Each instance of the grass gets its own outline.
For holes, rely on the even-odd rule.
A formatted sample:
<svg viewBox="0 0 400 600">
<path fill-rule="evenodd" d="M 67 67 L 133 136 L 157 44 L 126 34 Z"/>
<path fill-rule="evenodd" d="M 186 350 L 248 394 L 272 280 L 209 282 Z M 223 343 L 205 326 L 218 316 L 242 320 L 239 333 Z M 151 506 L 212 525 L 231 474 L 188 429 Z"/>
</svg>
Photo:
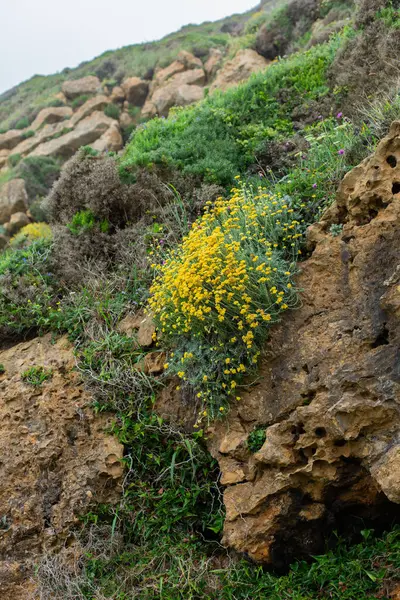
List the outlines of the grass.
<svg viewBox="0 0 400 600">
<path fill-rule="evenodd" d="M 42 366 L 33 366 L 21 373 L 21 378 L 26 382 L 33 386 L 38 387 L 42 385 L 46 381 L 52 378 L 53 373 L 51 369 L 47 369 Z"/>
</svg>

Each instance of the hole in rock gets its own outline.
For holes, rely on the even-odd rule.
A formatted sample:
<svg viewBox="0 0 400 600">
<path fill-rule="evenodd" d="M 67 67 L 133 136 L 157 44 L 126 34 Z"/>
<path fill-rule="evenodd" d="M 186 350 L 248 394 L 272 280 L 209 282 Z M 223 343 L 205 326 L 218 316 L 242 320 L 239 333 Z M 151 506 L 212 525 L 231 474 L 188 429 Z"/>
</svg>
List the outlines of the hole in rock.
<svg viewBox="0 0 400 600">
<path fill-rule="evenodd" d="M 389 343 L 389 331 L 386 326 L 385 323 L 381 331 L 377 337 L 376 337 L 375 341 L 370 344 L 371 348 L 377 348 L 384 345 L 388 345 Z"/>
<path fill-rule="evenodd" d="M 400 193 L 400 182 L 393 182 L 392 189 L 393 196 L 399 193 Z"/>
<path fill-rule="evenodd" d="M 386 159 L 386 161 L 389 165 L 391 168 L 395 168 L 397 164 L 397 160 L 395 156 L 393 155 L 389 155 Z"/>
<path fill-rule="evenodd" d="M 342 439 L 338 439 L 340 440 L 335 440 L 334 442 L 334 446 L 338 447 L 342 447 L 345 446 L 346 442 L 346 440 Z"/>
<path fill-rule="evenodd" d="M 314 432 L 316 436 L 321 438 L 326 436 L 326 429 L 323 427 L 319 427 L 315 429 L 315 432 Z"/>
</svg>

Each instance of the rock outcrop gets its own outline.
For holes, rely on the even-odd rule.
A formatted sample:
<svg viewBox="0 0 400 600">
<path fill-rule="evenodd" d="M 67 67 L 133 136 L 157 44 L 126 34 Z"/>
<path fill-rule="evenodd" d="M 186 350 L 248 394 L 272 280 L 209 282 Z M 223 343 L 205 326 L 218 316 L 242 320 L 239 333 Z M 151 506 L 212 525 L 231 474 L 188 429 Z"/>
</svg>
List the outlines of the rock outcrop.
<svg viewBox="0 0 400 600">
<path fill-rule="evenodd" d="M 269 62 L 255 51 L 250 49 L 239 50 L 239 51 L 232 60 L 228 60 L 217 73 L 217 75 L 213 83 L 211 84 L 210 89 L 212 91 L 216 89 L 225 90 L 244 81 L 249 78 L 252 73 L 265 69 Z"/>
<path fill-rule="evenodd" d="M 71 528 L 78 524 L 78 517 L 88 509 L 92 502 L 113 502 L 119 499 L 122 472 L 122 447 L 116 439 L 104 432 L 110 418 L 106 416 L 95 416 L 89 407 L 90 397 L 84 392 L 78 373 L 74 370 L 75 362 L 70 345 L 64 337 L 54 343 L 50 334 L 0 352 L 0 362 L 4 367 L 4 373 L 0 375 L 0 475 L 2 483 L 0 491 L 0 594 L 1 598 L 26 600 L 29 596 L 26 587 L 34 564 L 44 552 L 55 550 L 73 539 Z M 29 367 L 41 366 L 49 370 L 51 377 L 40 386 L 35 386 L 23 380 L 22 375 Z"/>
<path fill-rule="evenodd" d="M 113 123 L 117 123 L 116 121 L 106 116 L 103 112 L 95 111 L 89 116 L 80 121 L 74 129 L 68 133 L 39 145 L 35 149 L 31 154 L 33 156 L 59 156 L 65 158 L 69 158 L 82 146 L 90 144 L 94 142 L 106 132 Z"/>
<path fill-rule="evenodd" d="M 58 122 L 67 120 L 72 116 L 73 112 L 71 107 L 66 106 L 62 107 L 52 107 L 46 108 L 41 110 L 35 119 L 29 127 L 30 130 L 35 131 L 40 127 L 46 124 L 58 123 Z"/>
<path fill-rule="evenodd" d="M 157 115 L 166 117 L 170 109 L 174 106 L 185 106 L 201 100 L 204 95 L 204 91 L 203 87 L 206 80 L 206 75 L 201 60 L 186 52 L 181 52 L 176 60 L 168 67 L 157 72 L 153 81 L 150 87 L 150 92 L 142 111 L 143 118 L 149 118 Z"/>
<path fill-rule="evenodd" d="M 400 122 L 396 122 L 373 156 L 347 174 L 342 182 L 335 205 L 326 212 L 321 222 L 310 228 L 308 237 L 312 256 L 301 265 L 298 285 L 301 292 L 301 306 L 272 329 L 257 384 L 242 392 L 242 397 L 225 420 L 213 425 L 208 433 L 210 450 L 219 461 L 225 492 L 226 519 L 223 542 L 259 562 L 280 564 L 297 555 L 322 551 L 324 534 L 352 512 L 371 518 L 390 510 L 391 503 L 400 503 L 400 139 Z M 248 444 L 249 436 L 256 428 L 265 431 L 265 442 L 257 452 L 251 454 Z M 332 223 L 344 228 L 335 238 L 330 231 Z"/>
<path fill-rule="evenodd" d="M 25 183 L 23 179 L 14 179 L 5 183 L 0 190 L 0 224 L 6 223 L 14 213 L 25 212 L 28 208 L 28 196 L 25 187 Z"/>
<path fill-rule="evenodd" d="M 70 100 L 82 95 L 88 95 L 97 93 L 101 88 L 101 82 L 97 77 L 93 76 L 89 76 L 76 80 L 65 81 L 62 85 L 62 91 L 66 98 Z"/>
<path fill-rule="evenodd" d="M 144 81 L 137 77 L 131 77 L 124 81 L 121 87 L 123 92 L 129 103 L 133 106 L 140 107 L 144 104 L 148 94 L 149 86 L 148 82 Z M 115 91 L 114 96 L 115 98 Z"/>
<path fill-rule="evenodd" d="M 80 121 L 89 116 L 96 111 L 101 111 L 109 104 L 110 100 L 104 95 L 99 95 L 94 97 L 87 100 L 73 115 L 68 124 L 74 128 Z"/>
<path fill-rule="evenodd" d="M 0 134 L 0 150 L 11 150 L 17 146 L 24 138 L 24 132 L 21 130 L 10 130 Z"/>
</svg>

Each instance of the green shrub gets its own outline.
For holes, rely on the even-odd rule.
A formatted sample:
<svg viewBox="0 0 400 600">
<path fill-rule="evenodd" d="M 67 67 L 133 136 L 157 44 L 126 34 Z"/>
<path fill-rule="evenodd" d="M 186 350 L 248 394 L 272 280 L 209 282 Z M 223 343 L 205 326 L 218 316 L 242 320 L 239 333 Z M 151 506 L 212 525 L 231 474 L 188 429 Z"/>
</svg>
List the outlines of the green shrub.
<svg viewBox="0 0 400 600">
<path fill-rule="evenodd" d="M 52 378 L 53 374 L 52 369 L 47 369 L 42 366 L 33 366 L 23 372 L 21 376 L 23 380 L 32 385 L 37 387 L 42 385 L 46 381 Z"/>
<path fill-rule="evenodd" d="M 5 372 L 5 368 L 3 364 L 1 362 L 0 365 L 0 375 L 4 374 Z"/>
<path fill-rule="evenodd" d="M 79 235 L 91 230 L 97 225 L 102 233 L 107 233 L 109 229 L 110 225 L 108 221 L 104 220 L 98 223 L 95 216 L 91 211 L 87 210 L 83 210 L 75 214 L 71 222 L 67 226 L 70 231 L 75 235 Z"/>
<path fill-rule="evenodd" d="M 17 121 L 15 124 L 15 129 L 23 129 L 29 126 L 30 125 L 30 121 L 28 117 L 25 116 Z"/>
<path fill-rule="evenodd" d="M 9 165 L 13 168 L 17 166 L 21 160 L 22 159 L 22 155 L 18 153 L 17 154 L 13 154 L 8 157 L 8 161 Z"/>
<path fill-rule="evenodd" d="M 83 94 L 75 98 L 71 103 L 71 107 L 75 110 L 82 106 L 90 97 L 91 96 L 87 95 Z"/>
<path fill-rule="evenodd" d="M 31 130 L 27 130 L 29 131 L 24 132 L 22 137 L 23 137 L 24 140 L 35 136 L 35 131 Z"/>
<path fill-rule="evenodd" d="M 36 197 L 46 196 L 53 184 L 59 176 L 61 168 L 60 162 L 57 158 L 49 157 L 32 156 L 22 159 L 15 171 L 15 176 L 24 179 L 29 202 L 31 203 Z M 44 219 L 35 219 L 39 221 Z"/>
<path fill-rule="evenodd" d="M 138 167 L 155 165 L 180 169 L 184 174 L 197 176 L 225 186 L 231 184 L 235 175 L 244 172 L 254 160 L 258 148 L 267 140 L 286 138 L 293 134 L 292 112 L 299 107 L 321 101 L 328 93 L 326 73 L 341 42 L 340 36 L 336 36 L 328 44 L 317 46 L 306 52 L 298 54 L 272 65 L 264 72 L 256 74 L 246 83 L 223 94 L 217 92 L 195 106 L 175 111 L 166 119 L 154 119 L 137 128 L 120 161 L 121 177 L 133 178 Z M 282 88 L 286 93 L 282 97 Z"/>
<path fill-rule="evenodd" d="M 105 107 L 104 112 L 105 115 L 113 119 L 118 120 L 120 115 L 120 108 L 115 104 L 110 103 Z"/>
</svg>

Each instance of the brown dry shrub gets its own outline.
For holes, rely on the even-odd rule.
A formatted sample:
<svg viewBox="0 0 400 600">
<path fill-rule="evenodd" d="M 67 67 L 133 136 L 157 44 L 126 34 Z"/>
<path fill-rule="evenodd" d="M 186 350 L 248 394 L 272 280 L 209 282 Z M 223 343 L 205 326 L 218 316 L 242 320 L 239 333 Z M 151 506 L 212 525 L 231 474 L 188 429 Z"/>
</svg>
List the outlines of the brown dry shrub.
<svg viewBox="0 0 400 600">
<path fill-rule="evenodd" d="M 257 36 L 255 47 L 258 53 L 267 59 L 272 60 L 279 56 L 284 55 L 294 41 L 303 36 L 310 28 L 312 24 L 319 16 L 319 4 L 318 0 L 295 0 L 289 4 L 278 12 L 275 18 L 261 27 Z"/>
<path fill-rule="evenodd" d="M 368 98 L 386 94 L 398 79 L 400 74 L 400 34 L 399 29 L 388 27 L 383 20 L 377 18 L 377 12 L 387 4 L 386 0 L 363 0 L 359 5 L 356 21 L 356 25 L 359 29 L 358 35 L 348 41 L 338 53 L 329 72 L 330 87 L 342 89 L 345 94 L 341 107 L 349 116 L 356 116 L 360 107 Z"/>
</svg>

